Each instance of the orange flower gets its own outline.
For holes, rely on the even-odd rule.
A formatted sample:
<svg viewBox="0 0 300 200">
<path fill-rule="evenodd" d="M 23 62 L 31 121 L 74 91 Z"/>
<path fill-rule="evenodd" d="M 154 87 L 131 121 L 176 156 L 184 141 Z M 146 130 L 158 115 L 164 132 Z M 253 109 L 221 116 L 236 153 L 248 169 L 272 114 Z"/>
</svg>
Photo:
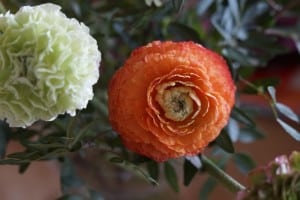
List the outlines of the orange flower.
<svg viewBox="0 0 300 200">
<path fill-rule="evenodd" d="M 162 42 L 156 41 L 134 50 L 122 68 L 117 71 L 110 82 L 109 91 L 109 118 L 112 126 L 120 135 L 124 144 L 128 149 L 151 158 L 157 161 L 161 161 L 186 155 L 192 155 L 200 153 L 208 144 L 218 136 L 221 130 L 228 121 L 230 112 L 234 103 L 235 87 L 226 63 L 222 57 L 215 53 L 199 45 L 192 42 Z"/>
</svg>

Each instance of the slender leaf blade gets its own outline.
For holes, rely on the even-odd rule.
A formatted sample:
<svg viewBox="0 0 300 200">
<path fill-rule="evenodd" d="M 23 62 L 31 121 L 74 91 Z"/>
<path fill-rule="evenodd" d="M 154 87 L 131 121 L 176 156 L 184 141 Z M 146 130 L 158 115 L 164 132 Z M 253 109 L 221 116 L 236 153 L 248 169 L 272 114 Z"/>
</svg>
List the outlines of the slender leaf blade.
<svg viewBox="0 0 300 200">
<path fill-rule="evenodd" d="M 267 87 L 267 89 L 273 101 L 276 102 L 277 101 L 276 98 L 276 92 L 275 87 L 271 86 Z"/>
<path fill-rule="evenodd" d="M 169 162 L 165 162 L 164 167 L 164 171 L 166 179 L 171 187 L 175 192 L 179 192 L 179 189 L 178 180 L 176 172 L 174 168 Z"/>
<path fill-rule="evenodd" d="M 159 178 L 159 164 L 153 161 L 151 161 L 147 163 L 147 169 L 149 174 L 153 179 L 157 181 Z"/>
<path fill-rule="evenodd" d="M 230 10 L 235 19 L 235 20 L 237 24 L 240 20 L 240 14 L 238 2 L 237 0 L 230 0 L 229 2 L 228 0 Z"/>
<path fill-rule="evenodd" d="M 277 121 L 286 132 L 295 139 L 295 140 L 300 141 L 300 132 L 299 132 L 294 128 L 292 127 L 288 124 L 282 120 L 278 118 L 276 119 Z"/>
<path fill-rule="evenodd" d="M 199 194 L 199 199 L 202 200 L 209 200 L 209 196 L 216 186 L 217 185 L 217 181 L 216 180 L 212 178 L 208 178 L 204 184 L 203 184 Z"/>
<path fill-rule="evenodd" d="M 187 156 L 185 157 L 187 161 L 188 160 L 191 164 L 194 164 L 192 165 L 198 169 L 200 169 L 202 167 L 202 163 L 199 157 L 200 156 Z"/>
<path fill-rule="evenodd" d="M 236 164 L 236 165 L 241 172 L 246 174 L 247 173 L 251 170 L 255 168 L 255 163 L 250 156 L 244 153 L 237 153 L 233 156 L 233 160 Z"/>
<path fill-rule="evenodd" d="M 279 112 L 290 119 L 298 123 L 299 123 L 299 118 L 295 112 L 290 108 L 287 105 L 277 102 L 276 101 L 275 105 Z"/>
<path fill-rule="evenodd" d="M 198 171 L 198 169 L 187 159 L 185 159 L 184 162 L 183 171 L 184 169 L 184 185 L 187 186 L 191 183 L 192 179 L 193 179 Z"/>
<path fill-rule="evenodd" d="M 248 114 L 247 115 L 244 111 L 237 107 L 234 107 L 234 108 L 231 113 L 231 114 L 233 118 L 241 123 L 242 123 L 249 127 L 255 127 L 256 125 L 255 123 Z"/>
<path fill-rule="evenodd" d="M 230 153 L 234 153 L 234 147 L 230 137 L 229 136 L 226 130 L 222 130 L 221 134 L 217 137 L 215 141 L 217 145 L 225 151 L 225 152 Z"/>
<path fill-rule="evenodd" d="M 263 139 L 264 138 L 264 134 L 259 131 L 259 130 L 252 128 L 242 128 L 240 132 L 239 139 L 240 142 L 246 143 L 250 143 L 260 139 Z"/>
</svg>

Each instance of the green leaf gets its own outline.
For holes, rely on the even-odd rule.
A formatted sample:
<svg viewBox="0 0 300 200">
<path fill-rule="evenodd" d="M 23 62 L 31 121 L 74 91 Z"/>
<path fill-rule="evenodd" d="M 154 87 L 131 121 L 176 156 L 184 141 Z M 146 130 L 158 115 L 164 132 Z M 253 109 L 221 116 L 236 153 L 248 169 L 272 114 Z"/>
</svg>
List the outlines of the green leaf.
<svg viewBox="0 0 300 200">
<path fill-rule="evenodd" d="M 286 132 L 292 136 L 295 140 L 300 141 L 300 132 L 299 132 L 294 128 L 290 126 L 290 125 L 278 118 L 276 119 L 277 121 Z"/>
<path fill-rule="evenodd" d="M 10 128 L 8 126 L 5 122 L 0 121 L 0 159 L 4 158 L 6 151 L 7 144 L 8 140 L 8 136 L 11 132 Z"/>
<path fill-rule="evenodd" d="M 257 130 L 258 129 L 252 128 L 243 128 L 240 130 L 239 141 L 246 143 L 250 143 L 260 139 L 263 139 L 264 138 L 264 134 Z"/>
<path fill-rule="evenodd" d="M 267 87 L 267 89 L 273 101 L 276 102 L 277 101 L 276 98 L 276 91 L 275 87 L 271 86 Z"/>
<path fill-rule="evenodd" d="M 276 101 L 275 105 L 279 112 L 288 118 L 298 123 L 299 123 L 299 119 L 296 113 L 294 113 L 292 109 L 285 105 L 281 103 L 277 102 Z"/>
<path fill-rule="evenodd" d="M 229 2 L 228 0 L 230 10 L 232 14 L 233 15 L 236 22 L 237 23 L 239 23 L 240 19 L 240 15 L 238 1 L 236 0 L 230 0 Z"/>
<path fill-rule="evenodd" d="M 255 168 L 255 166 L 256 166 L 254 162 L 250 156 L 244 153 L 237 153 L 233 155 L 233 160 L 238 168 L 241 172 L 246 174 L 247 173 L 251 170 Z"/>
<path fill-rule="evenodd" d="M 232 111 L 231 114 L 232 118 L 233 118 L 239 122 L 247 126 L 248 127 L 255 127 L 256 125 L 255 123 L 248 114 L 239 108 L 235 106 Z"/>
<path fill-rule="evenodd" d="M 266 32 L 270 34 L 273 34 L 292 39 L 295 43 L 297 49 L 300 54 L 300 46 L 299 41 L 300 43 L 300 37 L 299 33 L 300 29 L 300 23 L 298 22 L 297 24 L 292 26 L 286 27 L 275 27 L 267 29 Z"/>
<path fill-rule="evenodd" d="M 180 23 L 174 22 L 173 22 L 169 24 L 167 28 L 168 38 L 169 36 L 172 40 L 183 41 L 190 40 L 195 42 L 198 43 L 202 43 L 202 41 L 198 32 L 194 29 L 186 25 Z"/>
<path fill-rule="evenodd" d="M 212 16 L 211 21 L 212 24 L 219 33 L 229 44 L 233 43 L 233 39 L 231 33 L 230 33 L 222 27 L 219 21 L 222 16 L 220 16 L 216 14 L 217 15 Z"/>
<path fill-rule="evenodd" d="M 28 163 L 20 164 L 19 167 L 19 173 L 22 174 L 26 171 L 31 163 L 29 161 Z"/>
<path fill-rule="evenodd" d="M 249 6 L 243 15 L 241 19 L 241 23 L 244 25 L 251 24 L 249 23 L 254 23 L 256 18 L 257 18 L 261 16 L 266 12 L 268 11 L 268 4 L 266 2 L 258 1 Z"/>
<path fill-rule="evenodd" d="M 157 181 L 155 180 L 147 173 L 138 166 L 133 163 L 118 156 L 114 156 L 110 158 L 109 161 L 121 167 L 134 173 L 140 177 L 144 179 L 151 184 L 155 186 L 158 185 Z"/>
<path fill-rule="evenodd" d="M 228 153 L 234 153 L 234 147 L 230 137 L 229 136 L 226 130 L 223 129 L 221 132 L 221 134 L 217 137 L 215 141 L 218 146 Z"/>
<path fill-rule="evenodd" d="M 204 184 L 203 184 L 199 194 L 199 199 L 202 200 L 209 200 L 209 196 L 212 192 L 216 186 L 217 185 L 217 181 L 216 180 L 212 178 L 208 178 Z"/>
<path fill-rule="evenodd" d="M 33 149 L 40 150 L 47 150 L 53 148 L 64 148 L 66 147 L 65 144 L 62 144 L 57 142 L 53 142 L 48 144 L 46 143 L 47 144 L 41 143 L 27 143 L 26 146 Z"/>
<path fill-rule="evenodd" d="M 186 156 L 185 159 L 189 161 L 192 165 L 198 169 L 201 169 L 202 167 L 202 163 L 199 157 L 200 156 Z"/>
<path fill-rule="evenodd" d="M 149 174 L 153 179 L 157 181 L 159 178 L 159 164 L 157 162 L 151 161 L 147 163 L 147 169 Z"/>
<path fill-rule="evenodd" d="M 30 160 L 26 160 L 12 159 L 2 159 L 4 160 L 0 160 L 0 165 L 17 165 L 24 164 L 30 162 Z"/>
<path fill-rule="evenodd" d="M 222 54 L 226 57 L 233 60 L 238 62 L 240 65 L 245 66 L 257 66 L 261 64 L 261 62 L 258 58 L 257 56 L 252 56 L 254 55 L 249 54 L 249 50 L 245 48 L 241 47 L 238 48 L 234 47 L 228 47 L 222 49 Z"/>
<path fill-rule="evenodd" d="M 199 1 L 199 2 L 197 6 L 197 14 L 200 16 L 204 14 L 211 6 L 214 2 L 214 0 L 203 0 Z"/>
<path fill-rule="evenodd" d="M 164 165 L 164 171 L 166 179 L 171 187 L 175 192 L 179 192 L 179 188 L 177 175 L 176 172 L 174 168 L 169 162 L 165 162 Z"/>
<path fill-rule="evenodd" d="M 198 169 L 194 166 L 195 165 L 191 163 L 190 160 L 186 159 L 184 161 L 183 171 L 184 169 L 184 185 L 187 186 L 189 185 L 194 177 L 198 171 Z"/>
</svg>

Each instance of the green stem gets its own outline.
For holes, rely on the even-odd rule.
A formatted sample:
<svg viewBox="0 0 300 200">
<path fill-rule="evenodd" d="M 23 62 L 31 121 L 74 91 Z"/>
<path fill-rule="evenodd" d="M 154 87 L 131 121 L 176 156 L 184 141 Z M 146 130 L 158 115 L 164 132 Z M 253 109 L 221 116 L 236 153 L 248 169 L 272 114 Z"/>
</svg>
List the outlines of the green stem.
<svg viewBox="0 0 300 200">
<path fill-rule="evenodd" d="M 206 156 L 202 155 L 202 163 L 204 167 L 204 170 L 210 175 L 223 184 L 226 188 L 232 192 L 236 193 L 242 190 L 245 190 L 245 187 L 220 168 L 214 163 L 209 159 Z"/>
</svg>

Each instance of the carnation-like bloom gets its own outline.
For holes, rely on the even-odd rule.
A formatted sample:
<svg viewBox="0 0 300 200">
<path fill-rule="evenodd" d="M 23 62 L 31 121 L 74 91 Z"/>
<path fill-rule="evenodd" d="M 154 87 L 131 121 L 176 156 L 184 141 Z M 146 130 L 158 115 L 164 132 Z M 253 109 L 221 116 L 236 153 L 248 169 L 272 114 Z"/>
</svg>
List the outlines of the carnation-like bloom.
<svg viewBox="0 0 300 200">
<path fill-rule="evenodd" d="M 165 42 L 155 41 L 134 51 L 121 68 L 114 74 L 109 87 L 109 118 L 113 127 L 120 135 L 125 145 L 131 150 L 151 158 L 157 161 L 161 161 L 186 155 L 192 155 L 200 153 L 208 144 L 218 136 L 222 128 L 227 124 L 235 97 L 235 87 L 225 60 L 220 56 L 212 51 L 192 42 Z"/>
<path fill-rule="evenodd" d="M 99 73 L 98 68 L 100 63 L 101 57 L 96 40 L 90 36 L 88 27 L 74 19 L 67 18 L 60 10 L 59 6 L 49 3 L 37 6 L 24 6 L 19 11 L 14 14 L 7 13 L 0 16 L 0 119 L 5 120 L 13 127 L 24 127 L 29 125 L 38 120 L 52 120 L 59 114 L 67 113 L 71 115 L 75 115 L 76 109 L 84 109 L 93 96 L 93 91 L 92 87 L 97 81 L 99 77 Z"/>
</svg>

